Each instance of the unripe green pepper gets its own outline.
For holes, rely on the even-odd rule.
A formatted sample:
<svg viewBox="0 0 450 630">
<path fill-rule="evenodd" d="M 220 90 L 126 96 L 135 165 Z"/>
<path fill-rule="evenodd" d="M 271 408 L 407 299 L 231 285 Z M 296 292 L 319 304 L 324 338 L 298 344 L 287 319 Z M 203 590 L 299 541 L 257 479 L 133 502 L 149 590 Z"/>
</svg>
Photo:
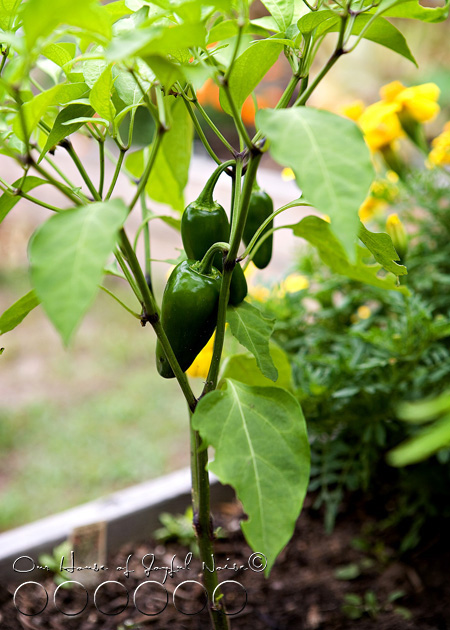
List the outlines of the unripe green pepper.
<svg viewBox="0 0 450 630">
<path fill-rule="evenodd" d="M 223 165 L 213 173 L 199 197 L 187 206 L 183 214 L 181 222 L 181 234 L 183 244 L 187 257 L 197 260 L 201 260 L 211 246 L 218 242 L 228 242 L 230 235 L 230 227 L 227 215 L 223 207 L 212 199 L 214 187 L 223 169 Z M 241 267 L 237 264 L 233 272 L 230 287 L 229 304 L 238 305 L 246 297 L 248 289 L 246 280 Z M 223 271 L 223 258 L 221 252 L 216 253 L 213 264 L 219 271 Z"/>
<path fill-rule="evenodd" d="M 163 296 L 161 312 L 161 323 L 183 372 L 187 370 L 211 337 L 216 327 L 218 304 L 221 285 L 221 274 L 212 266 L 208 272 L 200 273 L 199 269 L 200 263 L 189 258 L 177 265 L 169 277 Z M 174 374 L 170 366 L 159 340 L 156 349 L 156 363 L 159 374 L 165 378 L 173 378 Z"/>
<path fill-rule="evenodd" d="M 273 202 L 269 195 L 260 189 L 254 189 L 251 194 L 246 222 L 243 234 L 243 241 L 247 247 L 260 226 L 273 212 Z M 273 234 L 269 234 L 258 248 L 252 258 L 253 263 L 260 269 L 266 268 L 272 258 L 273 238 Z M 257 242 L 258 243 L 262 236 L 273 227 L 273 219 L 263 231 Z"/>
</svg>

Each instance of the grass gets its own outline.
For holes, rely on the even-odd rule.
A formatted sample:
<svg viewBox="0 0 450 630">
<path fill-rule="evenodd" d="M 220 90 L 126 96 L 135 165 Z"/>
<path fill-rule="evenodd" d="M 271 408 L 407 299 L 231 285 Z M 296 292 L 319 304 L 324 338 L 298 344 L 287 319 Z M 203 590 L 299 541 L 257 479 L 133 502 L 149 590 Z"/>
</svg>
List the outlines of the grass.
<svg viewBox="0 0 450 630">
<path fill-rule="evenodd" d="M 66 351 L 40 308 L 31 313 L 22 325 L 1 338 L 5 351 L 1 358 L 0 407 L 0 529 L 7 529 L 101 496 L 110 492 L 187 465 L 189 460 L 189 438 L 186 408 L 175 381 L 162 380 L 156 372 L 154 357 L 155 339 L 150 327 L 144 328 L 108 296 L 101 293 L 83 322 L 71 347 Z M 20 272 L 0 277 L 0 313 L 28 290 L 26 276 Z M 122 284 L 112 281 L 107 285 L 137 311 L 137 305 Z"/>
</svg>

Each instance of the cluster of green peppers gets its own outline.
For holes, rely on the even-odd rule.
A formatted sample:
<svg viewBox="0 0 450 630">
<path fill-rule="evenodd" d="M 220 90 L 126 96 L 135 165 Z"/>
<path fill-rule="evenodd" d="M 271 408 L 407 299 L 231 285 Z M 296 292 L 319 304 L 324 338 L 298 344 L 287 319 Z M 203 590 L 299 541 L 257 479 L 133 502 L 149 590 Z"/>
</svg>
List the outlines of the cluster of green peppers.
<svg viewBox="0 0 450 630">
<path fill-rule="evenodd" d="M 212 175 L 199 197 L 187 206 L 182 216 L 181 227 L 182 242 L 188 259 L 176 266 L 169 278 L 163 295 L 161 315 L 161 322 L 182 370 L 186 371 L 211 337 L 215 329 L 223 266 L 223 254 L 219 251 L 214 255 L 213 264 L 207 271 L 200 269 L 200 262 L 211 246 L 219 242 L 229 242 L 230 226 L 226 212 L 222 206 L 213 200 L 213 190 L 223 168 L 219 168 Z M 271 198 L 263 191 L 256 189 L 252 193 L 243 238 L 244 243 L 248 245 L 259 227 L 273 213 L 273 204 Z M 230 287 L 229 304 L 235 306 L 242 302 L 247 294 L 247 283 L 241 266 L 238 262 L 233 271 Z M 260 270 L 269 264 L 272 254 L 272 234 L 263 238 L 265 234 L 272 226 L 272 222 L 267 225 L 257 242 L 261 241 L 255 251 L 253 261 Z M 174 374 L 171 368 L 160 343 L 158 341 L 156 352 L 158 372 L 165 378 L 173 378 Z"/>
</svg>

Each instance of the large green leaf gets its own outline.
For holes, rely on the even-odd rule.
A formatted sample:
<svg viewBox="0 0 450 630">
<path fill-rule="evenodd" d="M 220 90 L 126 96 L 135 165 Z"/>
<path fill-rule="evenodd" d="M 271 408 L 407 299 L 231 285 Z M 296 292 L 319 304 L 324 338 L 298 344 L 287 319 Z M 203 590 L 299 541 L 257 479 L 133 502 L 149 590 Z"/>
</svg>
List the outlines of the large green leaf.
<svg viewBox="0 0 450 630">
<path fill-rule="evenodd" d="M 399 257 L 395 249 L 390 236 L 385 233 L 371 233 L 361 222 L 359 233 L 359 238 L 370 251 L 377 262 L 381 264 L 386 270 L 391 272 L 398 276 L 407 274 L 407 270 L 406 267 L 395 262 Z"/>
<path fill-rule="evenodd" d="M 287 110 L 260 110 L 256 117 L 257 125 L 267 137 L 270 143 L 269 150 L 273 158 L 283 166 L 292 168 L 305 198 L 319 210 L 331 218 L 333 231 L 343 244 L 351 259 L 354 255 L 354 243 L 360 224 L 358 210 L 366 197 L 374 177 L 374 170 L 369 150 L 365 142 L 361 131 L 354 122 L 330 112 L 303 107 Z"/>
<path fill-rule="evenodd" d="M 5 31 L 10 30 L 15 16 L 21 0 L 0 0 L 0 28 Z"/>
<path fill-rule="evenodd" d="M 296 236 L 302 237 L 316 247 L 323 262 L 336 272 L 352 279 L 385 289 L 399 291 L 409 296 L 409 291 L 406 286 L 398 285 L 395 276 L 389 274 L 381 278 L 378 274 L 382 268 L 382 264 L 365 264 L 364 260 L 368 254 L 368 249 L 357 247 L 358 254 L 356 262 L 351 262 L 342 246 L 331 231 L 330 226 L 326 221 L 314 216 L 307 216 L 298 223 L 290 226 Z"/>
<path fill-rule="evenodd" d="M 271 14 L 275 20 L 280 30 L 284 32 L 289 27 L 292 22 L 294 11 L 294 0 L 262 0 L 262 2 L 267 9 Z"/>
<path fill-rule="evenodd" d="M 232 378 L 236 380 L 252 386 L 258 386 L 273 387 L 273 381 L 265 377 L 258 368 L 257 363 L 255 358 L 249 354 L 235 354 L 227 357 L 223 361 L 220 378 L 223 379 Z M 292 380 L 292 367 L 286 354 L 276 343 L 271 343 L 269 347 L 271 356 L 274 364 L 278 372 L 277 386 L 291 391 L 293 387 Z"/>
<path fill-rule="evenodd" d="M 21 199 L 20 195 L 12 195 L 5 191 L 0 198 L 0 223 Z M 48 183 L 46 180 L 35 176 L 28 176 L 21 186 L 22 178 L 17 179 L 12 185 L 15 189 L 20 185 L 23 192 L 27 193 L 38 186 Z"/>
<path fill-rule="evenodd" d="M 75 43 L 61 42 L 57 44 L 50 44 L 44 47 L 42 51 L 42 54 L 59 66 L 62 67 L 67 63 L 71 62 L 75 56 L 76 52 L 76 47 Z"/>
<path fill-rule="evenodd" d="M 88 90 L 86 83 L 61 83 L 37 95 L 22 105 L 23 122 L 20 113 L 17 114 L 13 122 L 13 129 L 18 138 L 23 141 L 35 130 L 42 117 L 46 114 L 49 107 L 56 105 L 62 105 L 71 101 L 82 97 Z M 22 128 L 25 123 L 25 130 Z"/>
<path fill-rule="evenodd" d="M 46 0 L 30 0 L 24 5 L 23 16 L 23 25 L 28 46 L 30 50 L 34 47 L 36 40 L 40 37 L 45 37 L 49 35 L 59 26 L 63 24 L 79 27 L 89 32 L 98 34 L 105 38 L 111 38 L 111 19 L 107 12 L 94 0 L 58 0 L 50 3 Z"/>
<path fill-rule="evenodd" d="M 170 107 L 172 121 L 170 129 L 164 136 L 146 187 L 147 194 L 156 201 L 167 204 L 180 211 L 184 209 L 184 199 L 183 192 L 187 182 L 192 149 L 193 133 L 192 122 L 182 100 L 168 97 L 167 102 Z M 140 177 L 143 171 L 145 158 L 144 154 L 148 153 L 149 149 L 131 154 L 126 161 L 127 169 L 136 177 Z"/>
<path fill-rule="evenodd" d="M 61 110 L 56 118 L 51 131 L 48 137 L 45 145 L 39 157 L 38 163 L 42 160 L 45 155 L 52 147 L 56 145 L 62 140 L 78 130 L 82 127 L 83 123 L 79 122 L 71 123 L 70 121 L 81 118 L 86 118 L 91 117 L 94 113 L 93 108 L 88 105 L 78 104 L 72 104 Z"/>
<path fill-rule="evenodd" d="M 265 75 L 277 60 L 283 48 L 283 44 L 266 39 L 255 42 L 240 55 L 236 59 L 231 72 L 229 80 L 229 87 L 232 99 L 239 111 L 246 99 L 260 82 Z M 222 107 L 227 113 L 231 113 L 231 109 L 225 92 L 222 87 L 220 90 L 220 102 Z"/>
<path fill-rule="evenodd" d="M 274 328 L 275 320 L 265 317 L 260 310 L 247 302 L 242 302 L 239 306 L 235 307 L 230 306 L 227 310 L 227 319 L 232 334 L 239 342 L 252 353 L 262 374 L 267 378 L 275 382 L 278 377 L 278 372 L 273 362 L 269 349 L 269 340 Z"/>
<path fill-rule="evenodd" d="M 71 209 L 53 216 L 37 230 L 31 241 L 29 252 L 32 284 L 48 316 L 60 334 L 65 344 L 69 342 L 77 326 L 94 299 L 103 274 L 103 268 L 116 243 L 117 233 L 127 216 L 127 207 L 119 198 L 103 203 L 96 203 Z"/>
<path fill-rule="evenodd" d="M 28 314 L 40 303 L 34 291 L 31 291 L 16 302 L 1 315 L 0 320 L 0 336 L 12 330 L 19 325 Z"/>
<path fill-rule="evenodd" d="M 249 519 L 242 523 L 242 529 L 247 540 L 254 551 L 264 554 L 268 561 L 266 570 L 268 574 L 278 554 L 290 539 L 305 496 L 309 478 L 310 455 L 305 423 L 299 403 L 291 394 L 280 388 L 266 387 L 250 387 L 237 381 L 227 380 L 225 390 L 211 392 L 199 401 L 193 419 L 193 425 L 205 441 L 215 449 L 215 458 L 209 467 L 223 483 L 233 485 Z"/>
</svg>

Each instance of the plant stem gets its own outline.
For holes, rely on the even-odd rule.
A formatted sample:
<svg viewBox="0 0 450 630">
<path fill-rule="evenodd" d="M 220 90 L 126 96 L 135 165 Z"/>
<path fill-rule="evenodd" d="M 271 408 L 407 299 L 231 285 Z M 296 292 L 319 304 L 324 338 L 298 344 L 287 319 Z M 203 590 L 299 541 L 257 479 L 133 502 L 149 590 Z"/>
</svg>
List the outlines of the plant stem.
<svg viewBox="0 0 450 630">
<path fill-rule="evenodd" d="M 100 198 L 102 198 L 103 194 L 104 181 L 105 171 L 105 159 L 104 144 L 104 140 L 99 142 L 99 151 L 100 171 L 100 175 L 98 191 Z"/>
<path fill-rule="evenodd" d="M 145 275 L 147 283 L 150 288 L 152 287 L 151 268 L 151 257 L 150 238 L 149 215 L 149 211 L 146 204 L 146 196 L 144 190 L 141 195 L 141 201 L 142 217 L 144 225 L 143 227 L 144 241 L 144 261 Z"/>
<path fill-rule="evenodd" d="M 193 98 L 193 103 L 194 101 L 196 107 L 206 122 L 214 132 L 219 139 L 221 140 L 224 145 L 230 152 L 233 156 L 235 153 L 235 151 L 231 145 L 222 134 L 208 115 L 200 103 L 195 95 Z"/>
<path fill-rule="evenodd" d="M 157 306 L 153 296 L 147 284 L 145 277 L 138 260 L 123 227 L 119 232 L 120 244 L 142 297 L 142 304 L 144 311 L 142 322 L 145 324 L 148 320 L 153 327 L 171 368 L 175 375 L 185 397 L 191 412 L 194 412 L 197 402 L 190 386 L 186 375 L 181 369 L 165 332 L 161 324 L 160 318 Z"/>
<path fill-rule="evenodd" d="M 200 140 L 208 153 L 217 164 L 221 163 L 220 159 L 215 153 L 211 147 L 197 119 L 189 101 L 185 98 L 182 99 L 185 105 L 191 118 Z"/>
<path fill-rule="evenodd" d="M 126 150 L 121 148 L 116 165 L 112 180 L 109 188 L 107 193 L 105 197 L 105 201 L 110 199 L 116 185 L 118 177 L 120 173 L 124 158 Z"/>
<path fill-rule="evenodd" d="M 33 168 L 39 173 L 50 183 L 59 190 L 67 197 L 77 205 L 83 205 L 81 200 L 71 191 L 69 191 L 67 187 L 51 176 L 41 165 L 36 163 L 30 156 L 32 163 Z"/>
<path fill-rule="evenodd" d="M 141 316 L 137 313 L 136 313 L 131 309 L 121 300 L 112 292 L 108 289 L 102 285 L 98 285 L 100 286 L 98 287 L 111 297 L 117 302 L 128 312 L 135 318 L 140 320 Z"/>
<path fill-rule="evenodd" d="M 78 170 L 80 174 L 87 186 L 95 201 L 102 201 L 100 194 L 97 191 L 93 183 L 85 169 L 74 148 L 72 144 L 69 140 L 66 140 L 63 145 L 67 151 Z"/>
<path fill-rule="evenodd" d="M 208 249 L 200 263 L 198 270 L 200 274 L 207 274 L 211 272 L 211 268 L 215 254 L 219 251 L 224 252 L 228 252 L 230 246 L 229 243 L 222 242 L 215 243 Z"/>
<path fill-rule="evenodd" d="M 141 194 L 144 190 L 146 185 L 156 158 L 158 151 L 160 147 L 165 129 L 160 123 L 155 130 L 155 136 L 152 145 L 149 158 L 145 167 L 143 173 L 141 177 L 135 194 L 129 206 L 129 210 L 131 211 L 138 200 Z"/>
<path fill-rule="evenodd" d="M 253 145 L 248 133 L 243 123 L 242 119 L 234 101 L 232 97 L 231 92 L 229 88 L 228 82 L 222 78 L 221 84 L 225 92 L 231 111 L 236 127 L 240 136 L 250 151 L 253 149 Z"/>
<path fill-rule="evenodd" d="M 213 593 L 218 584 L 217 571 L 206 568 L 212 566 L 214 549 L 212 542 L 214 534 L 212 520 L 210 513 L 210 488 L 208 472 L 206 468 L 208 461 L 208 450 L 201 448 L 201 438 L 198 432 L 192 428 L 192 414 L 190 431 L 191 439 L 191 463 L 192 485 L 192 499 L 194 518 L 194 527 L 196 532 L 202 566 L 203 580 L 210 603 L 209 610 L 214 630 L 229 630 L 228 616 L 221 612 L 224 608 L 220 601 L 213 602 Z"/>
</svg>

